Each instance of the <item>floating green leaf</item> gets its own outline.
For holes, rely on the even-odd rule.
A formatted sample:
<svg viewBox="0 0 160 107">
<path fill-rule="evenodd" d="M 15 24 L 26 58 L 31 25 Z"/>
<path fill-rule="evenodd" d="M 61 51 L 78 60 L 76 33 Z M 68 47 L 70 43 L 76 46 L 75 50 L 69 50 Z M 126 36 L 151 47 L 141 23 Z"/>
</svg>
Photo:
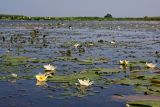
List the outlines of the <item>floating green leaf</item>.
<svg viewBox="0 0 160 107">
<path fill-rule="evenodd" d="M 84 65 L 87 64 L 101 63 L 105 63 L 109 61 L 110 59 L 104 57 L 96 58 L 90 57 L 86 59 L 80 61 L 80 65 L 81 63 L 83 65 L 84 63 Z"/>
<path fill-rule="evenodd" d="M 129 107 L 160 107 L 160 100 L 158 101 L 152 101 L 149 100 L 145 101 L 139 101 L 129 102 L 127 103 L 131 106 Z"/>
<path fill-rule="evenodd" d="M 77 82 L 78 79 L 88 79 L 89 77 L 90 80 L 94 80 L 99 78 L 99 74 L 98 76 L 94 71 L 84 71 L 86 72 L 72 74 L 68 75 L 55 75 L 52 77 L 48 79 L 48 81 L 53 82 L 64 82 L 73 83 Z"/>
</svg>

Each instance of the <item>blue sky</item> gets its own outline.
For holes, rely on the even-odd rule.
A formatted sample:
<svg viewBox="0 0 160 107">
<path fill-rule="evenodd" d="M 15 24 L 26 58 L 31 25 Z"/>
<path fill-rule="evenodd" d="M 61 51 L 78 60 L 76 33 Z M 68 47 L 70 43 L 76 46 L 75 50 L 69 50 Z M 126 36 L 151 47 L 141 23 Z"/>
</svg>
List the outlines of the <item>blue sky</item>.
<svg viewBox="0 0 160 107">
<path fill-rule="evenodd" d="M 108 13 L 112 14 L 113 17 L 135 17 L 154 16 L 160 16 L 160 0 L 0 0 L 0 14 L 16 14 L 30 16 L 54 16 L 58 17 L 75 16 L 95 16 L 102 17 Z"/>
</svg>

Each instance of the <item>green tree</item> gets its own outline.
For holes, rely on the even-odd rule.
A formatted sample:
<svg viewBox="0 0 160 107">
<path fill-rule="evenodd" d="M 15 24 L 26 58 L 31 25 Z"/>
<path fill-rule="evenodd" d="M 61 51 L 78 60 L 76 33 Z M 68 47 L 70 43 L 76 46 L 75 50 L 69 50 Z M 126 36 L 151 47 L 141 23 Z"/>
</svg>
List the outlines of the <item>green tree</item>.
<svg viewBox="0 0 160 107">
<path fill-rule="evenodd" d="M 105 15 L 104 18 L 112 18 L 112 15 L 108 13 L 108 14 Z"/>
</svg>

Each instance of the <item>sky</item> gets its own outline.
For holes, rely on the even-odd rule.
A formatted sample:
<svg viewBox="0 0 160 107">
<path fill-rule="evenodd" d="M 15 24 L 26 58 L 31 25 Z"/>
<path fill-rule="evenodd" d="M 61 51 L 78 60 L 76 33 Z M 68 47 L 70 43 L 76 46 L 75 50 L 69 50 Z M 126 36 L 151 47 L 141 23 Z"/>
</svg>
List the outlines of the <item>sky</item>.
<svg viewBox="0 0 160 107">
<path fill-rule="evenodd" d="M 43 16 L 62 17 L 76 17 L 80 16 L 82 17 L 86 16 L 93 17 L 91 16 L 99 17 L 103 17 L 108 13 L 112 15 L 114 17 L 135 17 L 154 16 L 160 16 L 160 0 L 0 0 L 0 14 L 12 14 L 30 16 Z"/>
</svg>

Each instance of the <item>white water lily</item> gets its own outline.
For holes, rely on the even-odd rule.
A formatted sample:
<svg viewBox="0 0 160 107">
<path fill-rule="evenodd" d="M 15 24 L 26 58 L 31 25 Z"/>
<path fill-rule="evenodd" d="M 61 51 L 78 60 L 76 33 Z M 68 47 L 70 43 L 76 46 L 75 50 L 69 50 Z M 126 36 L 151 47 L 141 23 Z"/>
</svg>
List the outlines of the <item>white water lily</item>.
<svg viewBox="0 0 160 107">
<path fill-rule="evenodd" d="M 122 65 L 128 65 L 129 61 L 125 60 L 121 60 L 118 62 Z"/>
<path fill-rule="evenodd" d="M 114 45 L 116 44 L 115 40 L 112 40 L 110 43 Z"/>
<path fill-rule="evenodd" d="M 81 45 L 77 43 L 73 45 L 75 46 L 73 47 L 77 48 Z"/>
<path fill-rule="evenodd" d="M 95 44 L 91 43 L 89 44 L 87 45 L 89 46 L 93 46 Z"/>
<path fill-rule="evenodd" d="M 93 84 L 93 81 L 88 80 L 90 79 L 85 80 L 79 79 L 78 80 L 80 84 L 80 85 L 84 86 L 88 86 L 87 87 Z"/>
<path fill-rule="evenodd" d="M 130 105 L 128 104 L 126 104 L 126 107 L 130 107 Z"/>
<path fill-rule="evenodd" d="M 19 77 L 18 76 L 17 74 L 13 73 L 10 75 L 15 78 Z"/>
<path fill-rule="evenodd" d="M 49 65 L 44 65 L 44 68 L 48 71 L 53 71 L 57 68 L 55 66 L 48 64 Z"/>
<path fill-rule="evenodd" d="M 144 65 L 148 68 L 155 68 L 156 66 L 156 64 L 150 63 L 145 62 L 147 63 Z"/>
</svg>

